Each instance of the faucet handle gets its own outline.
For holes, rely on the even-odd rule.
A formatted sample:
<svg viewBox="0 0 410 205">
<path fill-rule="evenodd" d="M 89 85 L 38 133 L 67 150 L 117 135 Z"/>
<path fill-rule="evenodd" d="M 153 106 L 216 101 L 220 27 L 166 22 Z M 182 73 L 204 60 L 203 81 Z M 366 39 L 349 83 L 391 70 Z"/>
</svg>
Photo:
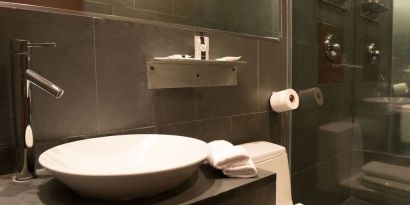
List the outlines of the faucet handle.
<svg viewBox="0 0 410 205">
<path fill-rule="evenodd" d="M 56 43 L 55 42 L 37 43 L 31 43 L 30 41 L 22 39 L 13 39 L 12 42 L 12 51 L 21 54 L 26 54 L 30 53 L 30 48 L 51 47 L 56 47 Z"/>
<path fill-rule="evenodd" d="M 31 48 L 35 48 L 46 47 L 56 47 L 56 43 L 54 42 L 48 42 L 46 43 L 28 43 L 27 46 Z"/>
</svg>

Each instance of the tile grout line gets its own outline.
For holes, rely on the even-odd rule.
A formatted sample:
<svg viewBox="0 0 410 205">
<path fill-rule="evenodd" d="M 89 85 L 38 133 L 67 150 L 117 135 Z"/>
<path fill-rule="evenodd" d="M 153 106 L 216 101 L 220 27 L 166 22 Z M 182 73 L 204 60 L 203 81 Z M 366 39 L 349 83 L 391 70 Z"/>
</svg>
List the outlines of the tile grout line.
<svg viewBox="0 0 410 205">
<path fill-rule="evenodd" d="M 191 123 L 200 122 L 204 122 L 212 120 L 217 120 L 229 118 L 239 117 L 251 115 L 262 114 L 270 113 L 272 111 L 262 111 L 258 112 L 254 112 L 242 114 L 231 115 L 227 116 L 223 116 L 207 118 L 188 121 L 183 121 L 173 122 L 162 124 L 154 125 L 149 127 L 162 126 L 169 126 L 186 124 Z M 136 129 L 138 129 L 137 127 Z"/>
<path fill-rule="evenodd" d="M 172 14 L 174 17 L 175 13 L 175 0 L 172 0 L 171 4 L 172 2 Z"/>
<path fill-rule="evenodd" d="M 232 116 L 228 117 L 230 118 L 230 135 L 229 133 L 230 137 L 229 135 L 230 141 L 231 142 L 232 142 L 234 138 L 233 133 L 233 117 Z"/>
<path fill-rule="evenodd" d="M 237 117 L 251 115 L 260 114 L 273 112 L 271 111 L 260 111 L 256 112 L 253 112 L 249 113 L 239 114 L 231 115 L 231 117 Z"/>
<path fill-rule="evenodd" d="M 98 85 L 97 67 L 97 59 L 96 54 L 97 56 L 96 49 L 96 27 L 95 18 L 93 18 L 93 40 L 94 58 L 94 73 L 95 79 L 96 97 L 96 102 L 97 126 L 97 133 L 101 129 L 100 124 L 99 104 L 99 100 Z"/>
<path fill-rule="evenodd" d="M 197 88 L 194 88 L 194 92 L 195 104 L 195 121 L 198 121 L 198 106 L 199 108 L 198 103 L 197 92 Z"/>
<path fill-rule="evenodd" d="M 257 110 L 260 111 L 260 40 L 257 40 Z"/>
<path fill-rule="evenodd" d="M 3 144 L 0 144 L 0 149 L 3 148 L 15 147 L 14 146 L 14 144 L 12 143 L 7 143 Z"/>
<path fill-rule="evenodd" d="M 105 132 L 90 133 L 77 135 L 70 136 L 66 137 L 56 140 L 52 139 L 54 140 L 37 141 L 40 143 L 50 143 L 54 142 L 65 141 L 66 139 L 75 138 L 92 138 L 99 135 L 110 135 L 118 133 L 131 131 L 147 129 L 153 128 L 156 129 L 156 126 L 149 126 L 145 127 L 141 127 L 128 129 L 117 130 Z M 1 148 L 1 144 L 0 146 Z"/>
</svg>

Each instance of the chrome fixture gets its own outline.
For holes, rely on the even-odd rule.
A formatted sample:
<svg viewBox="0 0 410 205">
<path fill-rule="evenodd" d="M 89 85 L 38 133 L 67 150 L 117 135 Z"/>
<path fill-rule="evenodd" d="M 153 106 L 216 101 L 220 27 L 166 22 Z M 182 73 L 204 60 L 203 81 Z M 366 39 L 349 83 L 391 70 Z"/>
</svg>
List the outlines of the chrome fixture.
<svg viewBox="0 0 410 205">
<path fill-rule="evenodd" d="M 58 99 L 63 95 L 64 91 L 59 87 L 35 72 L 31 68 L 31 63 L 30 58 L 31 52 L 31 48 L 50 47 L 56 47 L 56 43 L 31 43 L 30 41 L 19 39 L 14 39 L 12 42 L 13 64 L 13 83 L 14 93 L 15 115 L 15 119 L 17 143 L 18 148 L 17 153 L 17 173 L 15 179 L 17 181 L 25 181 L 36 177 L 35 164 L 34 139 L 31 124 L 31 85 L 35 85 Z"/>
<path fill-rule="evenodd" d="M 336 43 L 336 39 L 335 35 L 331 34 L 328 34 L 325 38 L 324 44 L 325 46 L 325 53 L 327 57 L 330 61 L 335 61 L 340 55 L 341 50 L 341 46 L 337 41 Z"/>
<path fill-rule="evenodd" d="M 376 43 L 371 43 L 367 46 L 368 56 L 369 60 L 371 64 L 375 64 L 379 62 L 381 54 L 380 49 L 379 51 L 375 44 Z"/>
</svg>

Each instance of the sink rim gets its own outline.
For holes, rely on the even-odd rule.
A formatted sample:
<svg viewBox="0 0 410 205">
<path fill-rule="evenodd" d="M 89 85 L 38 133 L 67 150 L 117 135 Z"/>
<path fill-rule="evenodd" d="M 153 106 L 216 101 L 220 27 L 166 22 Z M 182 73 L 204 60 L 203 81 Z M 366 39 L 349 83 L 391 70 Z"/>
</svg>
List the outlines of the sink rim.
<svg viewBox="0 0 410 205">
<path fill-rule="evenodd" d="M 181 136 L 177 135 L 155 134 L 128 134 L 126 135 L 113 135 L 93 138 L 85 139 L 67 143 L 62 144 L 51 148 L 42 153 L 39 157 L 39 163 L 47 170 L 57 173 L 68 175 L 83 177 L 120 177 L 149 175 L 172 171 L 186 168 L 191 166 L 202 162 L 206 159 L 209 154 L 210 150 L 207 143 L 201 140 L 189 137 Z M 45 157 L 49 151 L 53 150 L 65 145 L 70 144 L 82 143 L 85 141 L 91 141 L 106 138 L 115 137 L 134 136 L 138 136 L 138 135 L 150 137 L 166 137 L 183 138 L 202 145 L 204 149 L 204 151 L 201 156 L 198 160 L 194 160 L 189 163 L 186 163 L 180 166 L 168 168 L 164 168 L 156 170 L 131 173 L 97 173 L 99 174 L 93 173 L 80 173 L 75 171 L 71 172 L 64 170 L 52 168 L 54 166 L 48 166 L 51 164 L 47 164 Z"/>
<path fill-rule="evenodd" d="M 380 104 L 408 104 L 410 99 L 409 97 L 370 97 L 366 98 L 362 98 L 362 101 L 369 103 Z"/>
</svg>

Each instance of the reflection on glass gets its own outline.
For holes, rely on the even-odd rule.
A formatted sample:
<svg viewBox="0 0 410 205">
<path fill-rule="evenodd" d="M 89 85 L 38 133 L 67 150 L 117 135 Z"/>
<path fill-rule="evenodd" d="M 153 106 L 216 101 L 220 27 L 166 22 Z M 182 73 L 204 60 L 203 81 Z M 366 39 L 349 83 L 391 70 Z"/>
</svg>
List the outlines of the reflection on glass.
<svg viewBox="0 0 410 205">
<path fill-rule="evenodd" d="M 302 90 L 301 89 L 298 93 L 300 101 L 300 106 L 303 107 L 309 107 L 322 106 L 324 102 L 324 99 L 323 94 L 320 88 L 318 87 L 313 87 L 313 88 Z"/>
<path fill-rule="evenodd" d="M 4 0 L 8 2 L 19 3 L 41 6 L 73 10 L 127 17 L 177 24 L 207 28 L 258 36 L 274 38 L 280 37 L 280 14 L 281 0 L 72 0 L 66 1 L 44 0 Z"/>
<path fill-rule="evenodd" d="M 267 37 L 275 37 L 279 36 L 279 22 L 280 18 L 279 11 L 279 0 L 185 0 L 178 0 L 174 1 L 166 0 L 160 0 L 152 1 L 144 0 L 126 1 L 126 0 L 98 2 L 94 0 L 85 0 L 85 5 L 84 10 L 99 13 L 104 13 L 116 15 L 165 22 L 222 30 Z"/>
</svg>

